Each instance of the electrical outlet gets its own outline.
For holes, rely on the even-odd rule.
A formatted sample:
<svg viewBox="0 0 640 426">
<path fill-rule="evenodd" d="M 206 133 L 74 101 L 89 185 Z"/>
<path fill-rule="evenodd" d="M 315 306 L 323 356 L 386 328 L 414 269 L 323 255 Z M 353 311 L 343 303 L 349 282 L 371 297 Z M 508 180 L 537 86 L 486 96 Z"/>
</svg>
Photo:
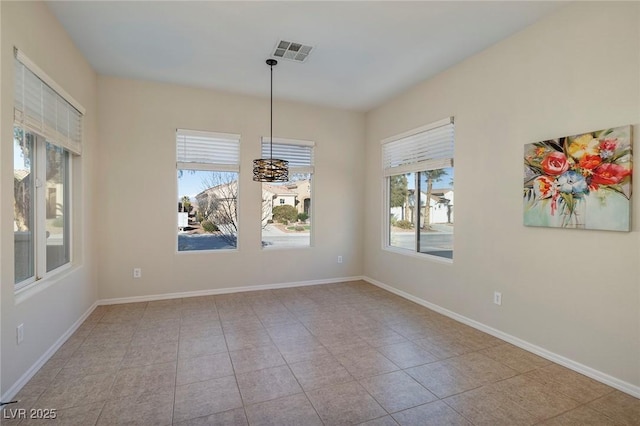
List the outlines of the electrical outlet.
<svg viewBox="0 0 640 426">
<path fill-rule="evenodd" d="M 134 268 L 133 271 L 133 278 L 141 278 L 142 275 L 141 268 Z"/>
<path fill-rule="evenodd" d="M 24 338 L 24 324 L 20 324 L 19 326 L 18 324 L 16 331 L 17 343 L 19 344 L 23 342 Z"/>
<path fill-rule="evenodd" d="M 342 262 L 343 264 L 343 258 L 342 256 L 338 256 L 337 259 L 337 263 L 341 264 Z"/>
<path fill-rule="evenodd" d="M 503 304 L 502 303 L 502 296 L 501 292 L 496 292 L 498 291 L 494 292 L 494 296 L 493 300 L 494 304 L 499 305 Z"/>
</svg>

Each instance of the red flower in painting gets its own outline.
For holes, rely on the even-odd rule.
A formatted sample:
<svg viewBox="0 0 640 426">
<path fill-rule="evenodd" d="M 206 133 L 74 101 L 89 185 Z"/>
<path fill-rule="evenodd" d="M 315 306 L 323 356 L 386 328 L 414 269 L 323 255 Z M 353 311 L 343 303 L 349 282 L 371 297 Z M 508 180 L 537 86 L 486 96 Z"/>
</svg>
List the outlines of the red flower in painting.
<svg viewBox="0 0 640 426">
<path fill-rule="evenodd" d="M 620 183 L 624 178 L 630 174 L 630 170 L 623 166 L 617 164 L 611 163 L 606 163 L 601 165 L 594 170 L 593 175 L 591 182 L 592 184 L 605 185 L 611 185 Z"/>
<path fill-rule="evenodd" d="M 617 138 L 615 139 L 606 139 L 601 141 L 600 144 L 600 149 L 604 151 L 614 151 L 617 147 Z"/>
<path fill-rule="evenodd" d="M 543 159 L 541 163 L 542 168 L 545 173 L 552 176 L 557 176 L 563 173 L 568 170 L 569 166 L 566 156 L 560 152 L 552 152 Z"/>
<path fill-rule="evenodd" d="M 598 155 L 586 155 L 581 158 L 579 162 L 579 166 L 584 169 L 591 170 L 592 170 L 597 167 L 602 163 L 602 158 Z"/>
</svg>

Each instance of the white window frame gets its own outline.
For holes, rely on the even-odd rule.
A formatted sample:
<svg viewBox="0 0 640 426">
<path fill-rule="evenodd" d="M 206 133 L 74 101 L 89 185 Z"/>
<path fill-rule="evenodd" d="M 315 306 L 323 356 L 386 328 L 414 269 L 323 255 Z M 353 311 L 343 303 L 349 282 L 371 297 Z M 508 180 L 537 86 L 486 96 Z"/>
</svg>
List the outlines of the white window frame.
<svg viewBox="0 0 640 426">
<path fill-rule="evenodd" d="M 238 235 L 236 235 L 236 248 L 197 250 L 179 250 L 178 233 L 175 240 L 176 244 L 175 249 L 177 254 L 224 252 L 234 252 L 240 249 L 240 221 L 239 217 L 240 205 L 240 154 L 241 134 L 236 134 L 208 131 L 181 129 L 176 129 L 176 171 L 185 170 L 237 173 L 236 208 Z M 201 158 L 191 152 L 186 152 L 186 146 L 181 147 L 180 137 L 188 138 L 193 137 L 211 140 L 213 151 L 207 153 Z M 176 178 L 176 200 L 180 198 L 178 182 Z M 179 213 L 176 208 L 176 227 L 179 223 Z"/>
<path fill-rule="evenodd" d="M 316 145 L 314 141 L 295 139 L 281 138 L 273 137 L 273 158 L 283 159 L 289 161 L 289 167 L 288 171 L 289 177 L 293 174 L 309 174 L 311 178 L 310 181 L 310 194 L 311 198 L 310 215 L 310 226 L 309 245 L 301 246 L 279 245 L 281 246 L 262 246 L 262 250 L 302 250 L 310 248 L 314 246 L 315 226 L 315 214 L 312 213 L 315 209 L 314 193 L 315 179 L 315 154 Z M 308 161 L 304 158 L 293 158 L 286 154 L 286 149 L 281 150 L 279 148 L 286 145 L 310 148 L 311 152 Z M 261 137 L 261 150 L 262 158 L 268 158 L 271 154 L 270 137 Z M 260 233 L 262 242 L 262 227 Z M 262 201 L 262 189 L 261 191 L 261 203 Z"/>
<path fill-rule="evenodd" d="M 415 225 L 416 233 L 416 247 L 412 250 L 406 249 L 390 245 L 390 234 L 391 228 L 390 213 L 390 177 L 410 173 L 416 174 L 417 181 L 417 173 L 440 168 L 454 167 L 454 155 L 453 148 L 455 141 L 455 136 L 451 136 L 451 146 L 439 146 L 438 152 L 433 156 L 426 150 L 424 145 L 419 148 L 411 144 L 412 139 L 418 138 L 425 133 L 435 131 L 442 128 L 449 127 L 454 131 L 454 117 L 452 116 L 385 139 L 381 141 L 382 183 L 382 206 L 383 210 L 382 249 L 391 252 L 413 257 L 451 264 L 454 260 L 445 257 L 419 252 L 419 226 Z M 390 147 L 397 148 L 394 153 L 390 153 Z M 407 149 L 403 149 L 402 143 L 411 147 Z M 416 215 L 419 222 L 420 217 Z"/>
<path fill-rule="evenodd" d="M 75 156 L 81 155 L 84 108 L 59 85 L 19 49 L 14 48 L 14 128 L 21 128 L 25 139 L 27 133 L 34 135 L 32 172 L 34 181 L 32 189 L 33 193 L 32 207 L 34 212 L 33 229 L 33 276 L 16 283 L 14 274 L 14 291 L 22 300 L 26 291 L 40 286 L 39 284 L 71 268 L 74 263 L 74 218 L 73 214 L 75 202 L 73 169 Z M 65 213 L 66 234 L 68 247 L 68 261 L 47 272 L 46 209 L 46 149 L 47 143 L 63 149 L 66 153 L 66 182 L 64 183 Z M 40 108 L 32 109 L 39 104 Z"/>
<path fill-rule="evenodd" d="M 65 186 L 65 200 L 69 205 L 65 207 L 65 222 L 69 229 L 66 229 L 69 258 L 67 262 L 47 272 L 46 201 L 46 147 L 47 143 L 54 145 L 43 136 L 23 128 L 25 138 L 27 132 L 33 134 L 34 138 L 33 151 L 34 149 L 33 163 L 31 169 L 34 179 L 33 189 L 34 198 L 32 207 L 34 211 L 34 220 L 32 233 L 34 241 L 33 253 L 34 263 L 34 272 L 33 276 L 14 284 L 15 293 L 20 293 L 51 277 L 64 271 L 71 267 L 73 262 L 73 197 L 72 156 L 69 151 L 61 147 L 67 154 L 67 160 L 66 164 L 67 170 Z"/>
</svg>

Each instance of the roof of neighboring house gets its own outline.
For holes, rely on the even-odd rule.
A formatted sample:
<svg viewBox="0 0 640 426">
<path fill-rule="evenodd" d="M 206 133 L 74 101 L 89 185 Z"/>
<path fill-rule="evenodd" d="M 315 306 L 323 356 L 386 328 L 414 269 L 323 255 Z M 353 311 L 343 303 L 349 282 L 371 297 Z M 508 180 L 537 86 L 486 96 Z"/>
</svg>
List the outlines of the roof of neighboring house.
<svg viewBox="0 0 640 426">
<path fill-rule="evenodd" d="M 30 175 L 30 170 L 24 169 L 18 169 L 14 170 L 14 179 L 18 181 L 21 181 Z"/>
<path fill-rule="evenodd" d="M 451 188 L 439 188 L 435 189 L 435 187 L 432 191 L 432 194 L 441 194 L 443 195 L 449 192 L 453 191 L 453 189 Z"/>
<path fill-rule="evenodd" d="M 299 180 L 291 182 L 285 185 L 287 188 L 298 194 L 298 196 L 305 198 L 310 196 L 310 179 L 302 179 L 304 180 Z"/>
<path fill-rule="evenodd" d="M 449 188 L 439 188 L 437 189 L 433 189 L 430 195 L 430 199 L 436 203 L 444 202 L 447 203 L 452 203 L 452 199 L 446 196 L 448 194 L 453 192 L 453 190 Z M 427 196 L 426 191 L 421 191 L 421 203 L 423 206 L 425 202 L 424 199 Z M 415 192 L 415 189 L 408 189 L 412 197 Z"/>
<path fill-rule="evenodd" d="M 279 185 L 263 184 L 263 190 L 264 190 L 273 194 L 278 195 L 292 195 L 294 196 L 298 194 L 285 186 L 281 185 Z"/>
<path fill-rule="evenodd" d="M 214 192 L 219 189 L 226 187 L 228 187 L 231 185 L 236 185 L 238 181 L 233 181 L 214 186 L 208 188 L 195 195 L 196 200 L 206 195 Z"/>
<path fill-rule="evenodd" d="M 301 180 L 297 180 L 286 183 L 285 186 L 288 188 L 293 189 L 305 184 L 309 184 L 309 180 L 307 179 L 303 179 Z"/>
</svg>

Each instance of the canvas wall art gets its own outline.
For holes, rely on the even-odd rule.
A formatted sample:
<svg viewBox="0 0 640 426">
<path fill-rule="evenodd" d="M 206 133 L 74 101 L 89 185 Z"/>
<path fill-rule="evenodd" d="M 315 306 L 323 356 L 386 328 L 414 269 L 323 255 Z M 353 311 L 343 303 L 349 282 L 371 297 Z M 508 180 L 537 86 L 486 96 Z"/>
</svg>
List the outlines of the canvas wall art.
<svg viewBox="0 0 640 426">
<path fill-rule="evenodd" d="M 533 143 L 525 145 L 524 154 L 524 225 L 531 226 L 620 231 L 631 231 L 631 222 L 632 127 L 629 125 Z"/>
</svg>

